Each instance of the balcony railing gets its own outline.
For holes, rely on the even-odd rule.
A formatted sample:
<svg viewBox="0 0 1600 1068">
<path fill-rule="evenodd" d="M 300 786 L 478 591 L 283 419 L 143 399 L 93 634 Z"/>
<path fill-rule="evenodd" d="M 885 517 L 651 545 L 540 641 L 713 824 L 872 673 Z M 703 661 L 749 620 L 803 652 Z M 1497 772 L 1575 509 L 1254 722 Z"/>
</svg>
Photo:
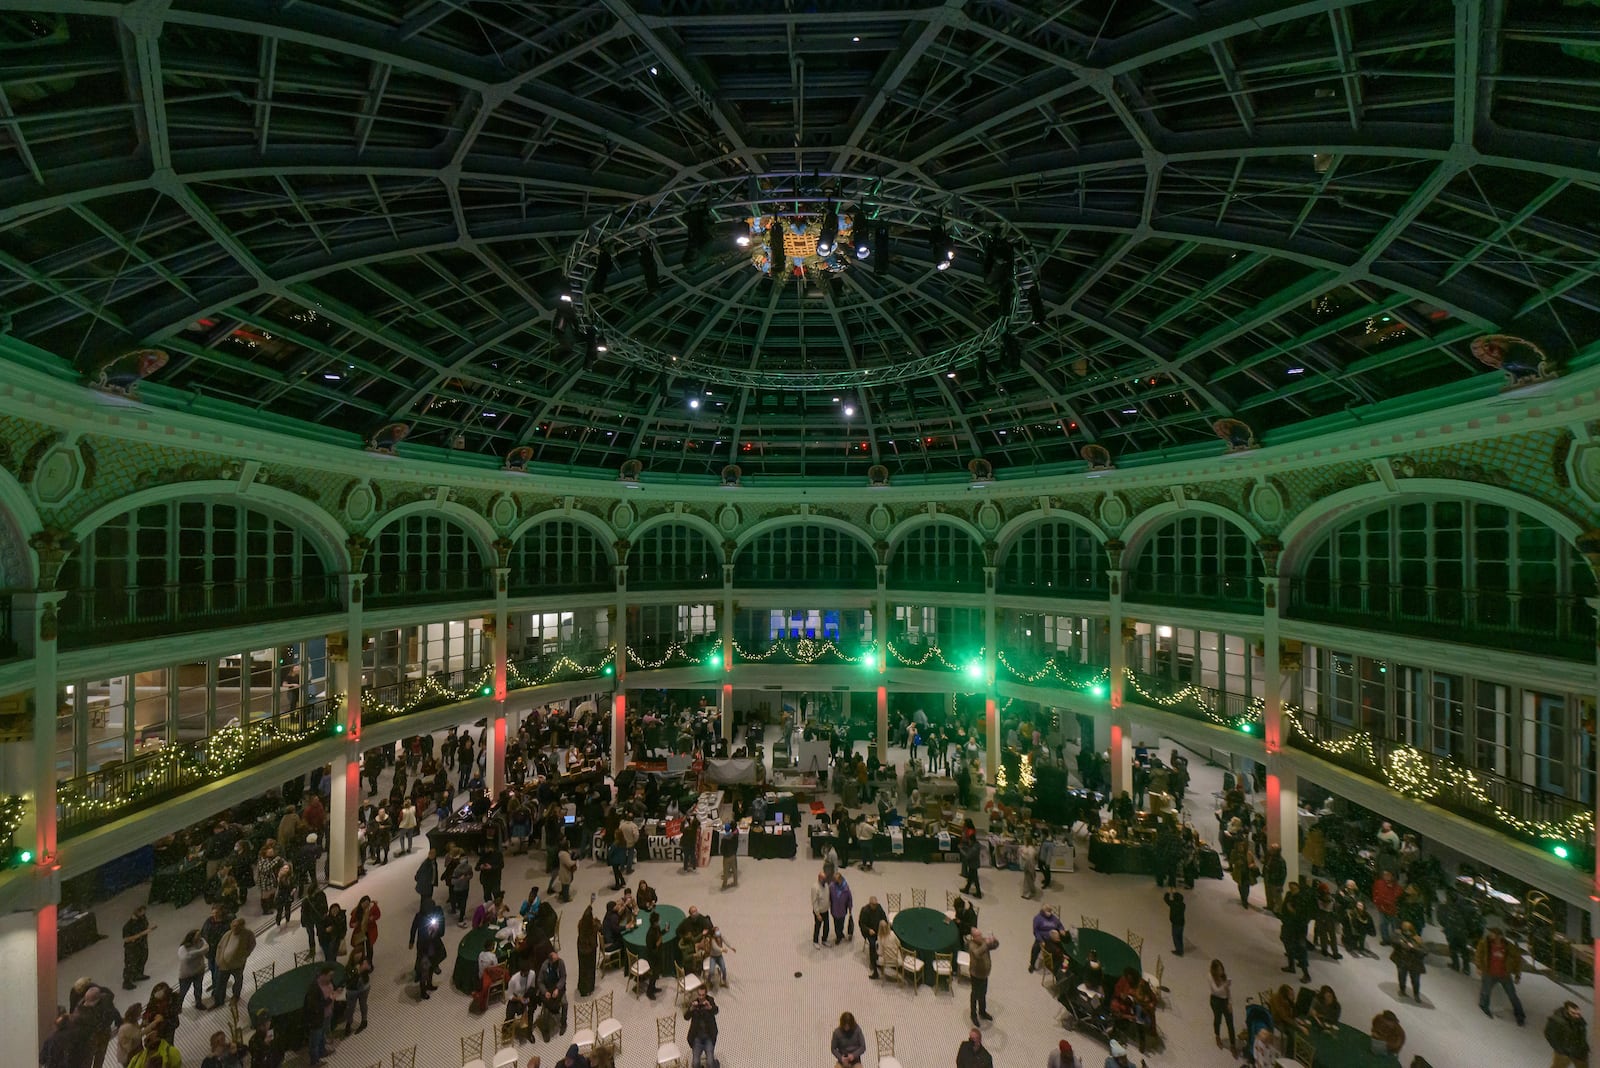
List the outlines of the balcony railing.
<svg viewBox="0 0 1600 1068">
<path fill-rule="evenodd" d="M 1074 572 L 1057 576 L 1052 581 L 1039 574 L 1025 574 L 1009 578 L 1003 574 L 997 578 L 996 592 L 1000 595 L 1057 597 L 1084 599 L 1104 600 L 1108 598 L 1108 583 L 1104 572 Z"/>
<path fill-rule="evenodd" d="M 86 588 L 69 591 L 59 606 L 59 639 L 64 647 L 83 647 L 211 627 L 268 621 L 341 610 L 339 578 L 331 575 L 111 588 Z"/>
<path fill-rule="evenodd" d="M 165 745 L 120 762 L 110 762 L 85 775 L 59 781 L 57 789 L 58 835 L 65 839 L 201 785 L 259 764 L 274 756 L 325 738 L 330 717 L 334 714 L 337 699 L 330 696 L 278 716 L 277 721 L 225 728 L 204 739 Z"/>
<path fill-rule="evenodd" d="M 431 571 L 397 574 L 376 574 L 368 580 L 367 589 L 368 601 L 373 604 L 392 605 L 445 601 L 488 594 L 487 572 L 481 569 Z"/>
<path fill-rule="evenodd" d="M 1253 699 L 1245 695 L 1190 683 L 1164 676 L 1128 671 L 1124 694 L 1124 701 L 1148 701 L 1152 707 L 1200 721 L 1219 725 L 1236 727 L 1259 720 L 1260 716 Z"/>
<path fill-rule="evenodd" d="M 362 688 L 362 720 L 363 726 L 480 695 L 477 690 L 487 683 L 492 684 L 492 670 L 484 667 L 436 672 Z"/>
<path fill-rule="evenodd" d="M 1175 575 L 1153 574 L 1136 571 L 1128 576 L 1128 601 L 1143 601 L 1152 596 L 1158 599 L 1158 603 L 1176 606 L 1236 611 L 1242 606 L 1260 607 L 1262 600 L 1262 584 L 1254 577 L 1216 574 L 1196 575 Z"/>
<path fill-rule="evenodd" d="M 1492 772 L 1464 767 L 1461 760 L 1420 750 L 1398 740 L 1352 733 L 1337 727 L 1323 717 L 1314 717 L 1286 735 L 1289 744 L 1398 792 L 1435 805 L 1477 823 L 1536 844 L 1545 844 L 1549 836 L 1537 829 L 1561 827 L 1560 840 L 1569 846 L 1582 845 L 1592 856 L 1594 844 L 1593 806 Z"/>
<path fill-rule="evenodd" d="M 1294 580 L 1289 584 L 1288 615 L 1292 618 L 1486 645 L 1588 661 L 1594 658 L 1595 616 L 1583 597 L 1573 595 L 1436 587 L 1400 586 L 1375 583 Z"/>
<path fill-rule="evenodd" d="M 554 650 L 538 656 L 521 658 L 508 666 L 508 688 L 516 689 L 586 678 L 600 679 L 614 672 L 614 655 L 610 646 L 596 649 L 575 650 Z"/>
</svg>

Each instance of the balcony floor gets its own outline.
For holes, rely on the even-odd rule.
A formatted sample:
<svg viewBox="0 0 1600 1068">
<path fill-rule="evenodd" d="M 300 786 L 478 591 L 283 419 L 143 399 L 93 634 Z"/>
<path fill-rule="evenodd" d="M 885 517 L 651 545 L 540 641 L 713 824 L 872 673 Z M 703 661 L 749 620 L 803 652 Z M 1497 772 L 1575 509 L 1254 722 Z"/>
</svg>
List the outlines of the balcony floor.
<svg viewBox="0 0 1600 1068">
<path fill-rule="evenodd" d="M 966 1033 L 966 989 L 958 980 L 955 997 L 868 981 L 862 941 L 819 950 L 808 944 L 807 892 L 816 869 L 803 847 L 799 862 L 741 860 L 741 887 L 720 892 L 716 867 L 685 876 L 672 863 L 641 861 L 639 870 L 672 905 L 697 904 L 714 917 L 738 951 L 727 959 L 733 986 L 718 993 L 721 1031 L 717 1055 L 726 1068 L 810 1068 L 825 1061 L 828 1036 L 841 1010 L 854 1011 L 864 1028 L 896 1026 L 897 1054 L 902 1064 L 948 1064 Z M 1186 956 L 1171 956 L 1161 892 L 1145 877 L 1094 874 L 1080 843 L 1077 873 L 1059 875 L 1048 898 L 1059 903 L 1073 927 L 1081 913 L 1099 917 L 1108 932 L 1132 927 L 1146 938 L 1145 968 L 1163 955 L 1172 1006 L 1158 1016 L 1168 1048 L 1147 1058 L 1151 1066 L 1233 1064 L 1211 1041 L 1204 975 L 1210 958 L 1221 957 L 1235 981 L 1235 1010 L 1242 1027 L 1244 998 L 1280 982 L 1277 923 L 1258 908 L 1242 912 L 1232 882 L 1204 880 L 1190 893 Z M 1425 977 L 1430 988 L 1421 1005 L 1396 998 L 1395 975 L 1387 959 L 1312 960 L 1313 982 L 1332 984 L 1344 1003 L 1344 1020 L 1363 1027 L 1378 1010 L 1393 1009 L 1409 1035 L 1402 1062 L 1419 1053 L 1435 1064 L 1544 1064 L 1550 1055 L 1540 1035 L 1545 1017 L 1567 997 L 1586 1007 L 1592 1002 L 1586 990 L 1570 993 L 1542 975 L 1528 975 L 1519 988 L 1531 1024 L 1516 1028 L 1502 998 L 1493 1022 L 1476 1010 L 1477 982 L 1451 972 L 1436 951 Z M 374 868 L 354 888 L 329 895 L 349 908 L 363 893 L 373 895 L 383 909 L 371 1003 L 372 1025 L 333 1055 L 332 1064 L 359 1066 L 387 1060 L 390 1049 L 418 1044 L 418 1065 L 457 1065 L 459 1035 L 475 1033 L 499 1020 L 499 1006 L 476 1018 L 447 982 L 461 930 L 449 928 L 443 989 L 424 1005 L 410 993 L 405 939 L 416 901 L 411 882 L 420 853 Z M 1020 874 L 984 871 L 981 927 L 999 938 L 984 1039 L 999 1065 L 1037 1064 L 1065 1036 L 1088 1066 L 1104 1061 L 1105 1047 L 1060 1029 L 1051 1002 L 1024 965 L 1036 903 L 1020 899 Z M 149 982 L 132 992 L 120 991 L 120 925 L 148 888 L 141 885 L 95 908 L 104 940 L 61 963 L 58 976 L 62 1001 L 76 976 L 92 976 L 116 990 L 119 1009 L 149 994 Z M 619 975 L 601 977 L 597 992 L 615 991 L 615 1014 L 624 1024 L 623 1068 L 648 1068 L 653 1062 L 654 1018 L 673 1011 L 669 982 L 657 1003 L 623 992 Z M 890 860 L 871 873 L 847 871 L 859 907 L 870 896 L 925 887 L 932 905 L 961 886 L 955 865 L 908 865 Z M 150 974 L 171 981 L 177 941 L 207 914 L 199 900 L 181 910 L 154 905 Z M 574 902 L 559 908 L 572 1000 L 576 1001 L 575 927 L 590 892 L 609 898 L 609 869 L 585 860 L 574 885 Z M 249 967 L 276 961 L 281 971 L 306 940 L 299 926 L 270 929 L 253 894 L 244 914 L 264 934 Z M 208 1035 L 227 1026 L 227 1011 L 198 1012 L 189 1006 L 177 1038 L 186 1063 L 200 1063 Z M 1189 812 L 1203 832 L 1214 835 L 1213 792 L 1220 789 L 1220 771 L 1195 758 Z M 510 857 L 505 882 L 508 899 L 521 900 L 534 878 L 543 886 L 542 859 Z M 522 1063 L 537 1052 L 547 1065 L 559 1062 L 569 1036 L 521 1048 Z M 1427 940 L 1442 948 L 1440 931 L 1430 927 Z M 678 1012 L 680 1045 L 687 1031 Z"/>
</svg>

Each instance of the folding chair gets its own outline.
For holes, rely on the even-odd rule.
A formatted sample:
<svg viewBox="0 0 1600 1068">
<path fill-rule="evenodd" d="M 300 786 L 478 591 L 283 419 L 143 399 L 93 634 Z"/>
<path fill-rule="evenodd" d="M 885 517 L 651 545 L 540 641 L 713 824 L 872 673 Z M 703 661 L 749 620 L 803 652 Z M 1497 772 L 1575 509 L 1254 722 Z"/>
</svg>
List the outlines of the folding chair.
<svg viewBox="0 0 1600 1068">
<path fill-rule="evenodd" d="M 643 993 L 643 984 L 651 972 L 650 963 L 642 956 L 636 956 L 628 966 L 628 979 L 633 984 L 636 997 Z"/>
<path fill-rule="evenodd" d="M 597 1037 L 595 1029 L 595 1003 L 591 1002 L 577 1002 L 573 1008 L 575 1029 L 572 1040 L 578 1047 L 580 1053 L 586 1056 L 594 1047 Z"/>
<path fill-rule="evenodd" d="M 887 892 L 885 896 L 886 900 L 885 910 L 889 921 L 892 924 L 895 917 L 901 909 L 902 895 L 900 892 Z"/>
<path fill-rule="evenodd" d="M 1080 913 L 1080 927 L 1095 930 L 1100 930 L 1100 922 L 1098 918 L 1093 918 Z"/>
<path fill-rule="evenodd" d="M 903 985 L 909 978 L 915 995 L 922 981 L 922 971 L 925 963 L 914 953 L 901 950 L 898 972 L 900 981 Z"/>
<path fill-rule="evenodd" d="M 913 908 L 921 908 L 926 907 L 926 889 L 920 889 L 912 888 L 910 892 L 911 894 L 911 903 Z"/>
<path fill-rule="evenodd" d="M 950 953 L 936 953 L 932 964 L 935 983 L 935 990 L 936 994 L 941 982 L 945 985 L 948 991 L 953 994 L 954 955 Z"/>
<path fill-rule="evenodd" d="M 703 986 L 704 982 L 699 975 L 691 973 L 686 975 L 681 964 L 677 964 L 675 968 L 675 972 L 677 992 L 677 1001 L 686 1007 L 689 998 Z"/>
<path fill-rule="evenodd" d="M 462 1068 L 489 1068 L 483 1058 L 484 1044 L 484 1033 L 481 1029 L 477 1033 L 461 1037 L 460 1042 Z"/>
<path fill-rule="evenodd" d="M 614 949 L 602 949 L 599 965 L 601 975 L 611 969 L 625 969 L 625 950 L 620 946 Z"/>
<path fill-rule="evenodd" d="M 610 991 L 595 1000 L 595 1012 L 597 1037 L 596 1044 L 600 1047 L 609 1047 L 614 1054 L 620 1054 L 622 1049 L 622 1024 L 613 1016 L 614 996 Z"/>
<path fill-rule="evenodd" d="M 1138 954 L 1142 957 L 1142 952 L 1144 945 L 1144 938 L 1129 929 L 1126 933 L 1125 942 Z"/>
<path fill-rule="evenodd" d="M 657 1018 L 658 1050 L 656 1064 L 658 1068 L 669 1065 L 677 1068 L 682 1062 L 682 1054 L 675 1040 L 675 1034 L 677 1018 L 675 1013 Z"/>
<path fill-rule="evenodd" d="M 293 954 L 293 967 L 297 968 L 314 962 L 315 956 L 314 951 L 308 950 L 306 951 L 295 951 Z"/>
<path fill-rule="evenodd" d="M 276 963 L 274 962 L 265 967 L 253 970 L 252 975 L 256 990 L 260 990 L 263 985 L 276 977 Z"/>
<path fill-rule="evenodd" d="M 1164 967 L 1164 959 L 1158 954 L 1153 973 L 1145 973 L 1143 977 L 1151 986 L 1157 996 L 1158 1003 L 1168 1001 L 1165 996 L 1169 989 L 1163 985 Z"/>
<path fill-rule="evenodd" d="M 1315 1049 L 1308 1035 L 1295 1031 L 1293 1038 L 1293 1056 L 1296 1061 L 1307 1068 L 1313 1068 L 1315 1057 Z"/>
<path fill-rule="evenodd" d="M 886 1029 L 876 1029 L 875 1034 L 877 1050 L 877 1062 L 878 1068 L 901 1068 L 900 1062 L 894 1057 L 894 1043 L 895 1029 L 891 1027 Z"/>
<path fill-rule="evenodd" d="M 953 906 L 954 901 L 957 895 L 953 891 L 945 890 L 945 915 L 947 920 L 954 922 L 955 918 L 955 912 Z"/>
<path fill-rule="evenodd" d="M 415 1062 L 417 1047 L 414 1045 L 408 1048 L 398 1050 L 391 1052 L 391 1068 L 415 1068 Z"/>
<path fill-rule="evenodd" d="M 518 1068 L 518 1020 L 506 1020 L 494 1029 L 495 1051 L 490 1068 Z"/>
</svg>

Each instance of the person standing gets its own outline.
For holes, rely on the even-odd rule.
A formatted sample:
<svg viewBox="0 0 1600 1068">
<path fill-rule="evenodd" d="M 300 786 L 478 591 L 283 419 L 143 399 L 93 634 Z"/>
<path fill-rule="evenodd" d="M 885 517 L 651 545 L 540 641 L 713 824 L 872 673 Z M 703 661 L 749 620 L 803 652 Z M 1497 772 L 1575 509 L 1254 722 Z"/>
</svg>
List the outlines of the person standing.
<svg viewBox="0 0 1600 1068">
<path fill-rule="evenodd" d="M 697 993 L 693 1001 L 685 1012 L 685 1019 L 689 1021 L 688 1038 L 690 1049 L 689 1068 L 699 1068 L 703 1057 L 706 1068 L 716 1068 L 715 1049 L 718 1033 L 717 1019 L 718 1007 L 708 990 L 702 987 Z"/>
<path fill-rule="evenodd" d="M 350 915 L 351 941 L 352 947 L 361 946 L 369 963 L 375 963 L 375 945 L 378 935 L 378 922 L 381 918 L 381 910 L 378 904 L 367 895 L 363 895 Z"/>
<path fill-rule="evenodd" d="M 1286 956 L 1286 964 L 1282 971 L 1293 973 L 1298 966 L 1304 982 L 1310 982 L 1306 931 L 1310 918 L 1307 912 L 1309 895 L 1301 883 L 1295 883 L 1288 888 L 1280 906 L 1280 941 Z M 1309 906 L 1314 910 L 1314 903 Z"/>
<path fill-rule="evenodd" d="M 308 1038 L 308 1059 L 312 1068 L 323 1064 L 329 1049 L 327 1038 L 333 1003 L 333 993 L 330 968 L 325 964 L 318 972 L 316 979 L 309 984 L 302 1005 L 302 1023 Z"/>
<path fill-rule="evenodd" d="M 435 886 L 441 881 L 436 849 L 430 846 L 424 859 L 415 873 L 414 886 L 420 898 L 420 908 L 431 904 Z"/>
<path fill-rule="evenodd" d="M 1450 888 L 1446 902 L 1439 911 L 1439 921 L 1445 935 L 1451 958 L 1450 965 L 1452 970 L 1470 973 L 1473 948 L 1483 932 L 1483 920 L 1477 906 L 1465 895 Z"/>
<path fill-rule="evenodd" d="M 835 873 L 832 883 L 829 888 L 829 903 L 834 925 L 835 944 L 845 939 L 847 925 L 849 938 L 853 941 L 855 930 L 855 921 L 853 913 L 853 898 L 850 888 L 841 871 Z"/>
<path fill-rule="evenodd" d="M 1174 955 L 1179 957 L 1183 957 L 1185 918 L 1186 920 L 1186 903 L 1183 894 L 1175 889 L 1164 893 L 1163 898 L 1168 908 Z"/>
<path fill-rule="evenodd" d="M 365 1030 L 368 1022 L 368 1006 L 371 988 L 371 976 L 374 969 L 368 951 L 368 945 L 353 943 L 346 964 L 346 983 L 345 1038 Z M 355 1015 L 359 1008 L 362 1021 L 358 1027 L 354 1026 Z"/>
<path fill-rule="evenodd" d="M 437 988 L 431 981 L 438 961 L 443 959 L 444 953 L 442 934 L 445 921 L 443 910 L 427 898 L 414 917 L 411 927 L 408 948 L 415 948 L 414 972 L 418 982 L 421 1000 L 428 1000 L 430 992 Z"/>
<path fill-rule="evenodd" d="M 738 838 L 731 824 L 723 828 L 721 839 L 721 852 L 723 863 L 721 879 L 721 888 L 726 890 L 731 879 L 734 886 L 738 886 L 738 868 L 737 864 Z"/>
<path fill-rule="evenodd" d="M 396 826 L 404 844 L 402 854 L 409 854 L 412 850 L 418 831 L 418 816 L 416 806 L 412 799 L 408 798 L 402 804 L 399 818 Z"/>
<path fill-rule="evenodd" d="M 221 970 L 216 962 L 217 949 L 223 935 L 229 931 L 230 925 L 222 907 L 219 905 L 212 908 L 210 914 L 199 929 L 201 937 L 205 940 L 208 950 L 207 958 L 211 982 L 211 996 L 214 1008 L 222 1006 L 223 996 Z"/>
<path fill-rule="evenodd" d="M 1231 996 L 1231 982 L 1221 961 L 1213 958 L 1209 967 L 1209 1002 L 1213 1017 L 1214 1038 L 1218 1047 L 1222 1049 L 1221 1026 L 1225 1021 L 1227 1028 L 1229 1053 L 1236 1053 L 1237 1038 L 1235 1028 L 1235 1019 Z"/>
<path fill-rule="evenodd" d="M 887 922 L 887 914 L 875 896 L 869 896 L 869 902 L 859 911 L 858 924 L 869 949 L 870 978 L 880 978 L 878 932 L 880 924 Z"/>
<path fill-rule="evenodd" d="M 975 1025 L 969 1032 L 968 1038 L 958 1048 L 956 1059 L 956 1068 L 993 1068 L 993 1059 L 989 1051 L 983 1046 L 981 1032 Z"/>
<path fill-rule="evenodd" d="M 1248 836 L 1240 836 L 1235 842 L 1229 853 L 1230 874 L 1236 883 L 1239 899 L 1242 907 L 1248 910 L 1250 890 L 1258 878 L 1259 870 Z"/>
<path fill-rule="evenodd" d="M 961 874 L 964 881 L 962 892 L 971 894 L 978 899 L 983 898 L 979 879 L 979 863 L 980 849 L 975 829 L 969 827 L 964 832 L 958 850 L 961 866 Z"/>
<path fill-rule="evenodd" d="M 697 868 L 698 862 L 698 846 L 700 831 L 700 824 L 698 819 L 695 815 L 691 814 L 684 823 L 680 838 L 680 849 L 683 859 L 682 871 L 693 873 Z"/>
<path fill-rule="evenodd" d="M 493 899 L 500 890 L 504 863 L 504 858 L 494 839 L 490 838 L 480 851 L 476 867 L 479 874 L 479 880 L 486 899 Z"/>
<path fill-rule="evenodd" d="M 839 1023 L 832 1033 L 830 1041 L 830 1052 L 835 1058 L 838 1068 L 853 1068 L 861 1063 L 861 1059 L 866 1051 L 865 1035 L 851 1012 L 843 1012 L 840 1017 Z"/>
<path fill-rule="evenodd" d="M 856 839 L 861 855 L 860 866 L 862 870 L 870 871 L 875 870 L 875 846 L 876 828 L 864 813 L 856 825 L 855 833 Z"/>
<path fill-rule="evenodd" d="M 1287 862 L 1283 855 L 1281 845 L 1273 844 L 1268 847 L 1262 871 L 1262 878 L 1268 911 L 1277 912 L 1280 905 L 1287 877 Z"/>
<path fill-rule="evenodd" d="M 1022 874 L 1022 898 L 1031 900 L 1037 893 L 1038 851 L 1031 839 L 1025 839 L 1018 853 L 1018 861 Z"/>
<path fill-rule="evenodd" d="M 649 924 L 646 934 L 646 950 L 649 966 L 647 995 L 652 1001 L 658 997 L 658 983 L 659 975 L 665 964 L 662 947 L 663 943 L 662 930 L 660 926 L 660 912 L 651 910 Z"/>
<path fill-rule="evenodd" d="M 1041 878 L 1042 889 L 1049 890 L 1052 885 L 1052 864 L 1056 845 L 1053 837 L 1046 836 L 1040 841 L 1037 852 L 1037 865 Z"/>
<path fill-rule="evenodd" d="M 244 972 L 257 943 L 256 937 L 242 917 L 235 917 L 218 942 L 215 957 L 216 967 L 221 977 L 221 986 L 213 989 L 213 997 L 216 1007 L 223 1003 L 223 995 L 232 980 L 232 1002 L 238 1002 L 242 994 Z"/>
<path fill-rule="evenodd" d="M 813 946 L 827 945 L 827 940 L 831 902 L 831 889 L 827 873 L 820 870 L 811 890 L 811 908 L 813 915 Z"/>
<path fill-rule="evenodd" d="M 1392 870 L 1385 870 L 1378 880 L 1374 882 L 1371 894 L 1372 901 L 1378 913 L 1378 931 L 1381 944 L 1386 946 L 1391 944 L 1398 925 L 1399 904 L 1403 889 Z"/>
<path fill-rule="evenodd" d="M 1420 976 L 1425 970 L 1426 949 L 1414 926 L 1408 922 L 1402 923 L 1390 954 L 1396 968 L 1400 996 L 1404 997 L 1408 978 L 1411 984 L 1413 999 L 1420 1004 Z"/>
<path fill-rule="evenodd" d="M 992 1016 L 987 1012 L 987 988 L 992 968 L 992 950 L 998 947 L 998 940 L 987 936 L 979 930 L 973 930 L 967 941 L 967 949 L 969 956 L 970 1014 L 973 1027 L 978 1029 L 981 1020 L 993 1020 Z"/>
<path fill-rule="evenodd" d="M 1586 1030 L 1586 1023 L 1576 1002 L 1566 1001 L 1548 1017 L 1544 1030 L 1544 1037 L 1553 1050 L 1552 1068 L 1587 1068 L 1589 1061 L 1589 1049 Z"/>
<path fill-rule="evenodd" d="M 1522 1027 L 1526 1021 L 1526 1015 L 1515 988 L 1522 974 L 1522 959 L 1520 947 L 1505 938 L 1501 927 L 1491 927 L 1485 937 L 1479 941 L 1475 951 L 1475 964 L 1481 976 L 1479 1007 L 1484 1014 L 1492 1018 L 1491 999 L 1496 986 L 1503 989 L 1510 1000 L 1517 1024 Z"/>
<path fill-rule="evenodd" d="M 443 877 L 448 887 L 448 907 L 456 913 L 458 927 L 463 928 L 467 927 L 466 916 L 468 899 L 472 874 L 470 863 L 464 853 L 457 846 L 450 846 L 450 854 L 445 865 Z"/>
<path fill-rule="evenodd" d="M 178 985 L 177 1000 L 180 1009 L 190 990 L 193 989 L 195 1007 L 203 1011 L 206 1007 L 203 996 L 209 951 L 198 930 L 191 930 L 182 940 L 177 950 L 178 965 L 177 970 Z"/>
<path fill-rule="evenodd" d="M 578 961 L 578 976 L 577 995 L 581 998 L 590 996 L 595 988 L 596 964 L 599 942 L 599 924 L 593 913 L 593 899 L 578 922 L 576 949 Z"/>
<path fill-rule="evenodd" d="M 571 901 L 571 885 L 575 876 L 578 866 L 570 847 L 565 846 L 558 852 L 558 883 L 561 901 L 565 903 Z"/>
<path fill-rule="evenodd" d="M 146 905 L 137 905 L 122 930 L 123 952 L 123 990 L 133 990 L 137 982 L 150 979 L 145 970 L 149 953 L 148 934 L 156 928 L 148 922 Z"/>
</svg>

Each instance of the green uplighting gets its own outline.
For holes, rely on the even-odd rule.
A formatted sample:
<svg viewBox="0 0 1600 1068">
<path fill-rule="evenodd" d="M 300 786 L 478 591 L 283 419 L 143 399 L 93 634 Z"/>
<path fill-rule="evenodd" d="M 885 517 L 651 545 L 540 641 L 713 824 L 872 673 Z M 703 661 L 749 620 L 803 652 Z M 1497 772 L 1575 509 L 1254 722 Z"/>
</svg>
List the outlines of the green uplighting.
<svg viewBox="0 0 1600 1068">
<path fill-rule="evenodd" d="M 877 666 L 877 660 L 875 652 L 869 651 L 862 654 L 861 659 L 862 665 L 868 670 L 875 670 Z"/>
<path fill-rule="evenodd" d="M 614 666 L 608 663 L 602 669 L 602 674 L 605 676 L 610 676 L 614 674 Z"/>
<path fill-rule="evenodd" d="M 1570 854 L 1569 848 L 1565 844 L 1557 843 L 1552 846 L 1551 851 L 1557 858 L 1565 860 L 1569 858 Z"/>
<path fill-rule="evenodd" d="M 493 691 L 492 685 L 484 685 L 480 691 L 481 695 L 486 696 L 490 696 Z"/>
<path fill-rule="evenodd" d="M 343 723 L 338 723 L 334 725 L 334 731 L 336 734 L 340 734 L 344 733 L 345 727 Z"/>
<path fill-rule="evenodd" d="M 964 670 L 968 678 L 975 680 L 982 679 L 984 670 L 981 662 L 975 661 L 968 664 Z"/>
<path fill-rule="evenodd" d="M 1102 684 L 1095 684 L 1090 691 L 1091 695 L 1096 698 L 1102 698 L 1106 696 L 1106 687 Z"/>
<path fill-rule="evenodd" d="M 19 855 L 20 862 L 25 864 L 33 862 L 33 853 L 29 850 L 23 850 Z"/>
<path fill-rule="evenodd" d="M 706 661 L 713 669 L 722 667 L 722 658 L 720 653 L 712 653 Z"/>
<path fill-rule="evenodd" d="M 1253 734 L 1253 724 L 1248 722 L 1239 723 L 1239 729 L 1244 733 L 1249 734 Z"/>
</svg>

